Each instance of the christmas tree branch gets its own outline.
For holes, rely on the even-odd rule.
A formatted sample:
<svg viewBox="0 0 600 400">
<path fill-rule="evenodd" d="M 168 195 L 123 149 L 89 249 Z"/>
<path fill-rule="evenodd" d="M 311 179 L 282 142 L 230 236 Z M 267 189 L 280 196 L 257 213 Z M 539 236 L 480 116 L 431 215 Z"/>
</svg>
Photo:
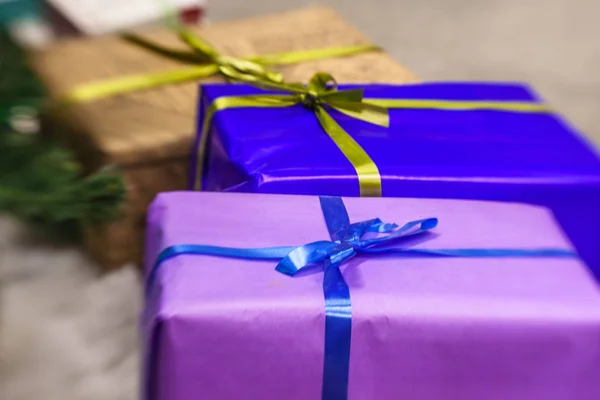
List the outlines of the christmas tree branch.
<svg viewBox="0 0 600 400">
<path fill-rule="evenodd" d="M 6 211 L 24 219 L 54 229 L 58 226 L 72 227 L 77 225 L 104 222 L 119 216 L 119 208 L 125 196 L 125 186 L 121 178 L 114 170 L 105 169 L 88 176 L 82 176 L 80 167 L 75 161 L 72 153 L 56 144 L 46 141 L 37 136 L 28 136 L 11 132 L 0 133 L 0 207 L 0 211 Z"/>
</svg>

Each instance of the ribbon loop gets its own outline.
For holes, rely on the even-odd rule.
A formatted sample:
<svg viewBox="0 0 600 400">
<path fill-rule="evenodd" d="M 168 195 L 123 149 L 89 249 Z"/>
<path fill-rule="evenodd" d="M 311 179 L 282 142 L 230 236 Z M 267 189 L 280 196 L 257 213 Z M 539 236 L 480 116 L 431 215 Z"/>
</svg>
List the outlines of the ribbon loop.
<svg viewBox="0 0 600 400">
<path fill-rule="evenodd" d="M 337 243 L 325 241 L 319 241 L 297 247 L 291 251 L 280 261 L 276 267 L 277 271 L 289 276 L 293 276 L 309 266 L 329 258 L 334 250 L 338 247 Z"/>
<path fill-rule="evenodd" d="M 307 86 L 309 91 L 317 94 L 317 95 L 326 93 L 328 91 L 337 91 L 337 83 L 335 79 L 330 73 L 319 72 L 314 74 L 309 81 Z"/>
</svg>

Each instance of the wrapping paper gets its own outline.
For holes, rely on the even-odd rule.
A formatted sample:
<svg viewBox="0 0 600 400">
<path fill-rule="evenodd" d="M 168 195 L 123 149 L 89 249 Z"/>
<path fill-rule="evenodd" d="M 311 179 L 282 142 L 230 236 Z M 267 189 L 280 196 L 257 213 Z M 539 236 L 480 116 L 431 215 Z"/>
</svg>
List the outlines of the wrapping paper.
<svg viewBox="0 0 600 400">
<path fill-rule="evenodd" d="M 554 114 L 487 111 L 449 111 L 426 109 L 391 109 L 389 129 L 362 122 L 332 110 L 330 114 L 364 149 L 376 163 L 382 178 L 382 196 L 467 199 L 524 202 L 550 207 L 582 256 L 600 277 L 600 214 L 595 210 L 600 202 L 600 159 L 575 130 Z M 207 190 L 294 194 L 357 196 L 360 190 L 354 168 L 319 125 L 314 115 L 301 105 L 284 108 L 244 108 L 221 111 L 216 114 L 211 129 L 202 186 Z M 365 98 L 382 98 L 536 102 L 540 100 L 527 86 L 516 84 L 467 83 L 428 83 L 409 85 L 342 85 L 341 89 L 360 87 L 365 89 Z M 199 127 L 208 107 L 217 97 L 264 93 L 259 89 L 244 85 L 204 85 L 199 108 Z M 198 159 L 193 158 L 192 181 L 198 178 L 194 173 Z"/>
<path fill-rule="evenodd" d="M 357 256 L 341 268 L 350 288 L 353 310 L 349 390 L 350 400 L 366 399 L 547 400 L 595 400 L 600 398 L 600 382 L 596 377 L 600 362 L 600 290 L 586 266 L 577 259 L 417 259 Z M 224 399 L 305 400 L 321 398 L 325 317 L 321 272 L 309 273 L 292 278 L 276 272 L 273 261 L 244 260 L 195 255 L 183 255 L 164 261 L 152 286 L 148 287 L 144 323 L 146 342 L 146 399 L 161 400 Z M 226 193 L 175 192 L 160 194 L 149 209 L 146 254 L 148 271 L 161 250 L 175 244 L 200 244 L 235 247 L 291 246 L 329 238 L 317 197 Z M 352 222 L 379 217 L 390 223 L 437 216 L 440 223 L 430 240 L 410 243 L 415 248 L 571 248 L 569 243 L 546 209 L 521 204 L 429 199 L 344 198 Z"/>
</svg>

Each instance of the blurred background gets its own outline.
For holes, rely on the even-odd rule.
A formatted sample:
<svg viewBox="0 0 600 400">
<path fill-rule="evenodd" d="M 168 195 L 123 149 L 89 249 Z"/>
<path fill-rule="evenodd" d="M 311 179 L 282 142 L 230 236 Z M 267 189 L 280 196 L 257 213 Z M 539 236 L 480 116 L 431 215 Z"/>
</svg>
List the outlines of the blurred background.
<svg viewBox="0 0 600 400">
<path fill-rule="evenodd" d="M 0 212 L 0 398 L 10 400 L 96 399 L 127 400 L 137 398 L 139 379 L 138 317 L 141 306 L 139 278 L 134 266 L 102 275 L 78 247 L 49 236 L 15 218 L 13 213 Z M 600 145 L 600 23 L 600 2 L 595 0 L 322 0 L 318 4 L 330 5 L 424 81 L 459 80 L 523 81 L 531 84 L 576 127 Z M 36 109 L 45 89 L 27 68 L 26 53 L 62 38 L 105 34 L 123 29 L 161 23 L 165 7 L 174 7 L 182 21 L 193 24 L 209 24 L 221 21 L 289 10 L 318 2 L 301 0 L 176 0 L 169 1 L 149 0 L 0 0 L 0 130 L 18 130 L 24 138 L 37 134 Z M 17 168 L 4 147 L 0 147 L 0 166 Z M 0 172 L 0 209 L 10 207 L 2 203 L 3 187 Z M 51 157 L 70 157 L 58 151 Z"/>
<path fill-rule="evenodd" d="M 596 72 L 600 66 L 600 27 L 594 18 L 600 11 L 600 2 L 592 0 L 446 0 L 374 0 L 370 1 L 326 0 L 319 3 L 331 5 L 377 43 L 381 45 L 405 66 L 423 80 L 466 80 L 521 81 L 530 83 L 557 109 L 564 113 L 570 121 L 600 143 L 600 118 L 596 111 L 600 102 L 600 78 Z M 308 0 L 258 0 L 245 3 L 228 0 L 215 1 L 208 7 L 211 20 L 240 17 L 262 13 L 268 10 L 284 10 L 316 2 Z"/>
</svg>

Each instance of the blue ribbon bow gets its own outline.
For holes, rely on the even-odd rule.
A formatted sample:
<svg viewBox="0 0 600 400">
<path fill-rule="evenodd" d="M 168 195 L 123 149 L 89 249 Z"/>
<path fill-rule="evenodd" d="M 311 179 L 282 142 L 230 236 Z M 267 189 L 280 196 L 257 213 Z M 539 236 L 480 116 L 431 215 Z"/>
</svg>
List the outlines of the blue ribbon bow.
<svg viewBox="0 0 600 400">
<path fill-rule="evenodd" d="M 278 259 L 277 271 L 292 276 L 311 266 L 322 265 L 324 271 L 323 288 L 325 300 L 325 313 L 326 317 L 324 363 L 322 393 L 322 400 L 346 400 L 348 396 L 348 381 L 350 362 L 350 352 L 352 316 L 350 290 L 339 268 L 345 262 L 357 255 L 392 254 L 399 257 L 476 257 L 480 258 L 515 257 L 548 258 L 578 258 L 577 254 L 571 250 L 553 248 L 531 249 L 419 249 L 396 247 L 385 247 L 381 245 L 394 243 L 396 246 L 406 238 L 423 234 L 437 226 L 438 221 L 435 217 L 410 222 L 401 227 L 395 224 L 387 224 L 378 219 L 370 220 L 351 224 L 344 203 L 340 197 L 320 197 L 320 203 L 331 241 L 319 241 L 296 247 L 292 246 L 257 248 L 234 248 L 189 244 L 171 246 L 163 250 L 158 257 L 148 277 L 146 288 L 147 296 L 154 283 L 158 270 L 165 260 L 183 254 L 195 254 L 250 259 Z M 371 238 L 364 238 L 368 233 L 377 235 Z"/>
</svg>

